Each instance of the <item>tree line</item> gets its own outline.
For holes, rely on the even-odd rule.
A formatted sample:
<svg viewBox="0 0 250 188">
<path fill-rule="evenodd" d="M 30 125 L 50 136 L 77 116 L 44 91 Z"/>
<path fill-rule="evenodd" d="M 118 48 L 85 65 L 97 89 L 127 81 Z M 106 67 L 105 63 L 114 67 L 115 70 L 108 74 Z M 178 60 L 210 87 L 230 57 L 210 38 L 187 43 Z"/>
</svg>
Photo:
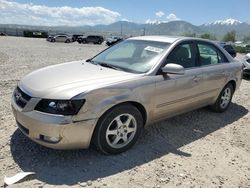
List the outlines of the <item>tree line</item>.
<svg viewBox="0 0 250 188">
<path fill-rule="evenodd" d="M 216 35 L 210 33 L 206 33 L 199 35 L 198 35 L 195 33 L 184 33 L 183 35 L 187 37 L 195 37 L 211 40 L 215 40 L 213 41 L 217 40 L 217 39 Z M 233 30 L 228 32 L 223 36 L 222 41 L 227 42 L 234 42 L 232 43 L 236 42 L 236 34 L 237 34 L 235 30 Z M 244 36 L 243 41 L 245 43 L 250 43 L 250 35 L 246 36 Z"/>
</svg>

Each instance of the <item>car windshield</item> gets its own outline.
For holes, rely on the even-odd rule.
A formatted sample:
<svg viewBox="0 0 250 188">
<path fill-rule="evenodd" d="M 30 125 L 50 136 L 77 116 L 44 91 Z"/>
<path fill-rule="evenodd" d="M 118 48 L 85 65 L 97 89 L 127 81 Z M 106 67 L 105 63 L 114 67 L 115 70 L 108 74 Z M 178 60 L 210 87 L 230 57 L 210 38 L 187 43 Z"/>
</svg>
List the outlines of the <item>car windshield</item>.
<svg viewBox="0 0 250 188">
<path fill-rule="evenodd" d="M 92 59 L 91 62 L 96 64 L 105 65 L 106 67 L 115 68 L 128 72 L 135 73 L 145 73 L 149 71 L 157 62 L 161 58 L 163 54 L 168 48 L 170 45 L 170 43 L 158 42 L 154 41 L 132 40 L 127 40 L 109 48 Z"/>
</svg>

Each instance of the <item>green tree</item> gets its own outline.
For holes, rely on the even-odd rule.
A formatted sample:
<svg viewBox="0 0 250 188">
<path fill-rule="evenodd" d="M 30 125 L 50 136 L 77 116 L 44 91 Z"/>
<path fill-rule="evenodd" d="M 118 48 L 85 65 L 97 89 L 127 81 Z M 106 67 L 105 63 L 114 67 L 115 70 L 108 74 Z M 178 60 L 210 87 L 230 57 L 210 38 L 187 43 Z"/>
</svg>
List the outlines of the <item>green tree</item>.
<svg viewBox="0 0 250 188">
<path fill-rule="evenodd" d="M 250 35 L 246 36 L 245 35 L 243 39 L 244 43 L 250 43 Z"/>
<path fill-rule="evenodd" d="M 196 33 L 183 33 L 182 36 L 189 37 L 196 37 Z"/>
<path fill-rule="evenodd" d="M 225 42 L 235 42 L 236 40 L 236 31 L 233 30 L 233 31 L 228 32 L 224 35 L 223 40 Z"/>
<path fill-rule="evenodd" d="M 212 34 L 208 33 L 203 33 L 205 34 L 200 35 L 200 38 L 212 40 L 217 40 L 216 36 Z"/>
</svg>

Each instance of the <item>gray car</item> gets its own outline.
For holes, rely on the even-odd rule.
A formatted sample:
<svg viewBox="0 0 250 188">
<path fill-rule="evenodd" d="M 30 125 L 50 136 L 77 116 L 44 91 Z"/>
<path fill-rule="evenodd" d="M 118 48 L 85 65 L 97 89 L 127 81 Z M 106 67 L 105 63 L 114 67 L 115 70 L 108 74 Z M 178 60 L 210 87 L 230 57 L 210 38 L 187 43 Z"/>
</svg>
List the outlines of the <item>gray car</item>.
<svg viewBox="0 0 250 188">
<path fill-rule="evenodd" d="M 116 154 L 126 150 L 135 144 L 144 126 L 148 125 L 167 118 L 202 107 L 209 106 L 214 112 L 224 112 L 229 106 L 234 92 L 240 85 L 242 77 L 242 64 L 236 61 L 218 45 L 206 40 L 190 38 L 157 36 L 142 36 L 128 39 L 105 50 L 96 56 L 85 61 L 78 61 L 46 67 L 29 74 L 22 79 L 15 90 L 12 99 L 12 108 L 19 128 L 27 137 L 44 146 L 57 149 L 64 149 L 87 148 L 93 143 L 102 153 Z"/>
<path fill-rule="evenodd" d="M 67 35 L 56 35 L 54 36 L 49 36 L 47 39 L 47 41 L 52 42 L 60 42 L 69 43 L 73 42 L 72 37 L 71 37 Z"/>
<path fill-rule="evenodd" d="M 244 69 L 243 70 L 243 75 L 247 77 L 249 77 L 250 75 L 250 53 L 248 53 L 247 55 L 246 53 L 245 59 L 242 61 Z"/>
</svg>

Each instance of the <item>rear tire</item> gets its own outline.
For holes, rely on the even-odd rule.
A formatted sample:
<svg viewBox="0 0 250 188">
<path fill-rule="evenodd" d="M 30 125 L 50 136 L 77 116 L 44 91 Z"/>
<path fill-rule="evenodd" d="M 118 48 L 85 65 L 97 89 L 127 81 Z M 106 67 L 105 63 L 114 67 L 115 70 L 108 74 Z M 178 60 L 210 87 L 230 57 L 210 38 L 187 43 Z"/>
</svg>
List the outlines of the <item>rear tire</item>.
<svg viewBox="0 0 250 188">
<path fill-rule="evenodd" d="M 98 150 L 105 154 L 118 154 L 125 151 L 133 146 L 137 141 L 143 127 L 143 120 L 142 116 L 140 112 L 137 108 L 129 104 L 121 105 L 114 108 L 105 113 L 99 120 L 94 133 L 94 143 Z"/>
<path fill-rule="evenodd" d="M 221 113 L 227 110 L 228 107 L 230 106 L 231 102 L 234 92 L 234 88 L 232 84 L 230 83 L 228 83 L 223 89 L 220 94 L 215 103 L 212 105 L 210 107 L 211 110 L 218 113 Z"/>
</svg>

